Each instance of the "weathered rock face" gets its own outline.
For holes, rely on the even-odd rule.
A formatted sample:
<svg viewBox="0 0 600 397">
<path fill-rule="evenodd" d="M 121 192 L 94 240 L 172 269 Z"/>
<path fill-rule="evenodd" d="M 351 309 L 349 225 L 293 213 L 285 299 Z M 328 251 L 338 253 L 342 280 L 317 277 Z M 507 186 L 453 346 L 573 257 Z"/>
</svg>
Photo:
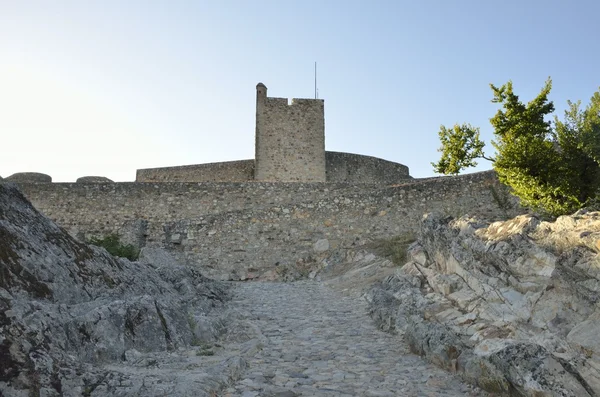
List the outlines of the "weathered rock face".
<svg viewBox="0 0 600 397">
<path fill-rule="evenodd" d="M 373 287 L 366 295 L 371 304 L 372 315 L 382 329 L 403 334 L 413 351 L 489 391 L 528 396 L 600 396 L 600 343 L 598 339 L 600 312 L 597 307 L 600 297 L 600 213 L 583 211 L 572 216 L 561 217 L 554 223 L 542 222 L 531 216 L 520 216 L 508 221 L 486 224 L 476 219 L 462 218 L 457 220 L 429 214 L 422 219 L 419 242 L 409 248 L 409 262 L 394 275 Z"/>
<path fill-rule="evenodd" d="M 139 263 L 110 256 L 105 250 L 82 244 L 35 210 L 12 184 L 3 183 L 0 189 L 0 395 L 9 396 L 42 395 L 46 396 L 157 395 L 204 395 L 218 385 L 218 381 L 207 379 L 206 367 L 177 375 L 177 364 L 187 365 L 182 353 L 175 359 L 175 354 L 194 344 L 215 339 L 223 331 L 219 318 L 211 319 L 212 309 L 221 306 L 227 295 L 224 285 L 206 279 L 192 268 L 177 265 L 166 253 L 156 250 L 143 252 Z M 144 368 L 154 365 L 167 368 L 145 373 Z M 221 369 L 220 377 L 227 377 L 227 372 Z M 178 380 L 178 376 L 191 378 Z"/>
<path fill-rule="evenodd" d="M 135 220 L 130 220 L 124 223 L 120 233 L 120 238 L 123 244 L 131 245 L 138 250 L 143 248 L 146 244 L 146 238 L 148 234 L 148 221 L 141 219 L 133 219 Z"/>
<path fill-rule="evenodd" d="M 48 183 L 52 182 L 52 177 L 46 174 L 34 172 L 23 172 L 21 173 L 17 173 L 13 174 L 5 179 L 6 181 L 18 183 Z"/>
<path fill-rule="evenodd" d="M 110 179 L 106 177 L 102 176 L 83 176 L 85 177 L 81 177 L 76 180 L 76 183 L 112 183 L 114 182 Z"/>
</svg>

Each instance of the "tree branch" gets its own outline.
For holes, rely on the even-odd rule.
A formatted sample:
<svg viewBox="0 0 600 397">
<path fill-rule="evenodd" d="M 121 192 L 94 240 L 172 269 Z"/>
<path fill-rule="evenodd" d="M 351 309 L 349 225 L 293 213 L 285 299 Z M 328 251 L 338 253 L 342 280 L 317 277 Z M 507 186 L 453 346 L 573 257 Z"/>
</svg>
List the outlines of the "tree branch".
<svg viewBox="0 0 600 397">
<path fill-rule="evenodd" d="M 487 160 L 491 162 L 495 162 L 496 160 L 496 159 L 492 157 L 488 157 L 484 155 L 482 155 L 478 157 L 486 160 Z"/>
</svg>

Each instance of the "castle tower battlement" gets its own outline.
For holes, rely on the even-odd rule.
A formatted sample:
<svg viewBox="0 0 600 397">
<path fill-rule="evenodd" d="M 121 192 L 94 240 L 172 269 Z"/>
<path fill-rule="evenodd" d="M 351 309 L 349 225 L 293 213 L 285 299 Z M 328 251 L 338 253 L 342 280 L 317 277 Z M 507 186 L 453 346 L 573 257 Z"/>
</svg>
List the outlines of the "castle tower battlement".
<svg viewBox="0 0 600 397">
<path fill-rule="evenodd" d="M 256 111 L 255 162 L 254 179 L 261 181 L 296 182 L 326 182 L 326 174 L 324 122 L 324 101 L 320 99 L 292 99 L 290 104 L 286 98 L 271 98 L 267 96 L 267 87 L 260 82 L 256 87 L 257 91 Z"/>
<path fill-rule="evenodd" d="M 320 99 L 293 99 L 268 97 L 267 88 L 262 82 L 256 86 L 256 109 L 255 158 L 246 160 L 199 164 L 172 167 L 150 168 L 137 170 L 136 182 L 239 182 L 250 181 L 283 182 L 308 182 L 381 183 L 392 184 L 412 179 L 408 167 L 401 164 L 369 156 L 348 153 L 325 151 L 325 140 L 324 101 Z"/>
</svg>

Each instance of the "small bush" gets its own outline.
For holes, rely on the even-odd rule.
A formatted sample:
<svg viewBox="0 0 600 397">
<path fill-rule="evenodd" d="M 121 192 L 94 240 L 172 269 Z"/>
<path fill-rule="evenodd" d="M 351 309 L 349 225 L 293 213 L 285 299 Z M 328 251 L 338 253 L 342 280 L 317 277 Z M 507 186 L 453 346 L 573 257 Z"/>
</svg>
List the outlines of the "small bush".
<svg viewBox="0 0 600 397">
<path fill-rule="evenodd" d="M 377 254 L 390 260 L 397 265 L 402 265 L 406 262 L 408 246 L 416 240 L 414 233 L 406 233 L 386 239 L 375 240 L 372 244 L 373 249 Z"/>
<path fill-rule="evenodd" d="M 126 245 L 121 243 L 118 235 L 114 234 L 110 234 L 102 238 L 91 238 L 88 243 L 104 248 L 112 255 L 126 258 L 132 261 L 137 260 L 139 255 L 139 250 L 132 246 L 128 244 Z"/>
</svg>

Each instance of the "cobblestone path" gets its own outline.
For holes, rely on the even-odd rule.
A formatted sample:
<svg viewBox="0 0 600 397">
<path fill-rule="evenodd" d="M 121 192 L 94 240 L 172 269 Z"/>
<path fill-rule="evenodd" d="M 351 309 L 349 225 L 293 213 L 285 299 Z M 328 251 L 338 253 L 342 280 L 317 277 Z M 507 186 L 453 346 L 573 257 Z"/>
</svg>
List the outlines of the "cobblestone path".
<svg viewBox="0 0 600 397">
<path fill-rule="evenodd" d="M 248 359 L 249 367 L 240 380 L 226 391 L 225 396 L 276 396 L 280 397 L 295 396 L 477 396 L 483 394 L 462 383 L 458 378 L 435 367 L 417 356 L 410 354 L 406 345 L 400 338 L 377 330 L 367 313 L 367 305 L 363 300 L 343 295 L 319 282 L 275 283 L 248 282 L 238 284 L 233 304 L 263 335 L 263 348 Z"/>
</svg>

